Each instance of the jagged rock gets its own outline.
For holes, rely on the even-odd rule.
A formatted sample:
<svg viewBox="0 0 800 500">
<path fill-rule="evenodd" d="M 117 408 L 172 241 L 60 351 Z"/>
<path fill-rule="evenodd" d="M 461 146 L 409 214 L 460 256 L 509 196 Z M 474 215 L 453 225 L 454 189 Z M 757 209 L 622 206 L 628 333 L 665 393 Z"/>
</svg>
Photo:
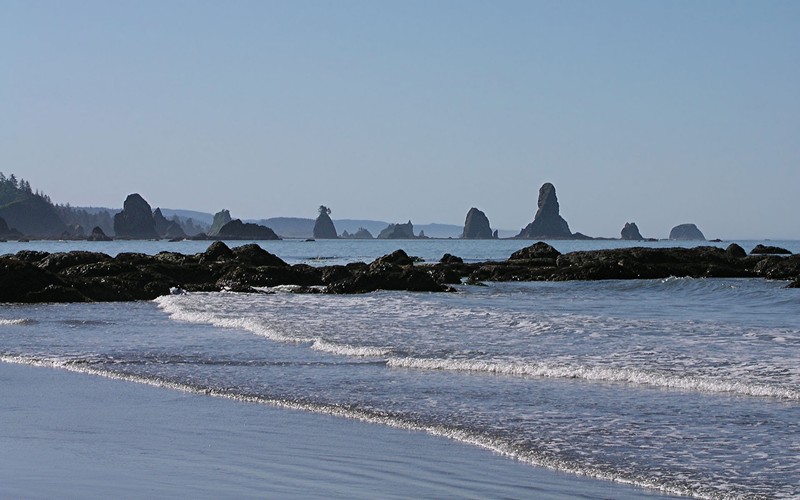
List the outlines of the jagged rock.
<svg viewBox="0 0 800 500">
<path fill-rule="evenodd" d="M 738 259 L 746 257 L 746 251 L 739 245 L 735 243 L 731 243 L 726 249 L 726 254 L 731 257 Z"/>
<path fill-rule="evenodd" d="M 695 224 L 687 223 L 688 224 L 683 224 L 673 227 L 669 235 L 669 240 L 680 240 L 689 241 L 696 240 L 705 241 L 706 239 L 702 232 L 697 227 Z"/>
<path fill-rule="evenodd" d="M 252 223 L 244 223 L 239 219 L 235 219 L 222 226 L 216 236 L 218 238 L 232 240 L 242 239 L 257 240 L 279 240 L 280 238 L 268 227 Z"/>
<path fill-rule="evenodd" d="M 764 254 L 787 255 L 791 255 L 792 252 L 784 248 L 779 247 L 775 246 L 770 246 L 761 244 L 757 244 L 750 252 L 752 254 Z"/>
<path fill-rule="evenodd" d="M 566 221 L 559 214 L 559 204 L 557 199 L 555 187 L 550 183 L 544 183 L 539 191 L 538 204 L 538 209 L 534 217 L 534 221 L 520 231 L 521 232 L 515 237 L 521 239 L 569 239 L 573 236 Z"/>
<path fill-rule="evenodd" d="M 337 239 L 337 232 L 333 222 L 330 217 L 330 209 L 323 205 L 319 207 L 319 214 L 315 222 L 313 233 L 314 238 L 321 239 Z"/>
<path fill-rule="evenodd" d="M 103 230 L 99 226 L 95 226 L 90 234 L 87 239 L 90 241 L 112 241 L 112 238 L 106 235 Z"/>
<path fill-rule="evenodd" d="M 473 207 L 468 212 L 466 216 L 464 228 L 461 238 L 466 239 L 491 239 L 493 236 L 489 221 L 484 212 L 478 209 Z"/>
<path fill-rule="evenodd" d="M 549 244 L 540 241 L 528 247 L 519 250 L 513 253 L 509 258 L 509 260 L 547 259 L 556 259 L 562 254 Z"/>
<path fill-rule="evenodd" d="M 378 239 L 415 239 L 413 231 L 413 225 L 410 220 L 404 224 L 391 224 L 379 233 Z"/>
<path fill-rule="evenodd" d="M 206 251 L 200 254 L 200 260 L 206 262 L 211 261 L 216 262 L 216 261 L 233 259 L 235 256 L 234 252 L 224 243 L 220 241 L 215 241 L 208 247 Z"/>
<path fill-rule="evenodd" d="M 156 230 L 151 207 L 138 193 L 133 193 L 128 196 L 124 203 L 122 212 L 115 214 L 114 219 L 114 229 L 115 235 L 119 238 L 142 239 L 157 239 L 159 236 Z"/>
<path fill-rule="evenodd" d="M 621 240 L 643 240 L 645 239 L 640 233 L 636 223 L 632 222 L 627 222 L 621 231 Z"/>
<path fill-rule="evenodd" d="M 229 210 L 224 209 L 215 214 L 213 220 L 212 224 L 206 235 L 211 238 L 217 237 L 221 228 L 232 220 L 230 214 Z"/>
<path fill-rule="evenodd" d="M 166 217 L 164 217 L 160 209 L 161 208 L 156 208 L 153 213 L 153 217 L 154 225 L 156 231 L 160 237 L 166 237 L 167 229 L 171 223 Z"/>
</svg>

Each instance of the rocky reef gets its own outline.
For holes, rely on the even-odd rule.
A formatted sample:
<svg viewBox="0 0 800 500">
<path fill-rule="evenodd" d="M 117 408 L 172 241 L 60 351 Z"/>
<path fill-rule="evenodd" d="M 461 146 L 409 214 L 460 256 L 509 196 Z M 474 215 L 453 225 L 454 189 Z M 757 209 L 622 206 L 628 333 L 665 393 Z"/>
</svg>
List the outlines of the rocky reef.
<svg viewBox="0 0 800 500">
<path fill-rule="evenodd" d="M 279 240 L 280 238 L 273 230 L 268 227 L 253 223 L 244 223 L 239 219 L 234 219 L 221 227 L 215 236 L 220 239 L 235 240 Z"/>
<path fill-rule="evenodd" d="M 373 235 L 365 228 L 361 227 L 354 233 L 348 233 L 346 230 L 342 232 L 341 238 L 358 239 L 374 239 Z"/>
<path fill-rule="evenodd" d="M 705 237 L 695 224 L 689 223 L 681 224 L 672 228 L 669 235 L 669 240 L 698 241 L 706 241 Z"/>
<path fill-rule="evenodd" d="M 473 207 L 468 212 L 466 216 L 463 232 L 461 238 L 464 239 L 491 239 L 496 237 L 491 230 L 489 221 L 485 213 L 478 209 Z"/>
<path fill-rule="evenodd" d="M 147 300 L 177 291 L 218 291 L 259 292 L 253 287 L 271 287 L 279 285 L 294 285 L 297 292 L 348 294 L 385 290 L 438 292 L 455 290 L 449 285 L 490 281 L 549 281 L 627 279 L 654 279 L 670 277 L 711 277 L 764 278 L 790 281 L 789 287 L 800 287 L 800 255 L 748 255 L 735 243 L 726 249 L 704 246 L 693 248 L 631 248 L 574 252 L 562 254 L 546 243 L 540 242 L 515 252 L 507 261 L 468 263 L 448 253 L 436 264 L 419 264 L 416 259 L 399 250 L 368 263 L 313 267 L 304 264 L 290 265 L 253 243 L 232 249 L 218 241 L 211 244 L 205 252 L 189 255 L 167 252 L 157 254 L 121 253 L 114 257 L 101 253 L 81 251 L 58 253 L 23 251 L 13 255 L 0 256 L 0 302 L 70 302 Z"/>
<path fill-rule="evenodd" d="M 516 238 L 521 239 L 571 239 L 573 235 L 569 228 L 568 222 L 560 216 L 560 210 L 554 185 L 550 183 L 545 183 L 540 187 L 537 205 L 538 209 L 532 222 L 522 229 Z"/>
<path fill-rule="evenodd" d="M 378 239 L 414 239 L 416 238 L 413 231 L 413 225 L 410 220 L 404 224 L 396 223 L 398 224 L 391 224 L 379 233 Z"/>
</svg>

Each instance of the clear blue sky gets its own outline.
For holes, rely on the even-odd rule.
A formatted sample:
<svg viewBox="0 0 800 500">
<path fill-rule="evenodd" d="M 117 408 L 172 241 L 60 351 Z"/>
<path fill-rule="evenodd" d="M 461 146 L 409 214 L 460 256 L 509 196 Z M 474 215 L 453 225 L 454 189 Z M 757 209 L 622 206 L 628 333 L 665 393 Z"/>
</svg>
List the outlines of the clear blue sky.
<svg viewBox="0 0 800 500">
<path fill-rule="evenodd" d="M 800 239 L 800 1 L 393 1 L 78 1 L 0 0 L 0 171 L 23 177 L 61 203 L 119 207 L 127 194 L 138 191 L 154 206 L 212 211 L 229 207 L 234 217 L 314 216 L 320 203 L 332 207 L 334 217 L 462 224 L 470 206 L 484 210 L 495 228 L 519 229 L 533 219 L 539 185 L 553 181 L 570 229 L 597 236 L 617 236 L 626 221 L 635 221 L 645 236 L 666 237 L 672 225 L 694 221 L 709 238 L 760 237 Z"/>
</svg>

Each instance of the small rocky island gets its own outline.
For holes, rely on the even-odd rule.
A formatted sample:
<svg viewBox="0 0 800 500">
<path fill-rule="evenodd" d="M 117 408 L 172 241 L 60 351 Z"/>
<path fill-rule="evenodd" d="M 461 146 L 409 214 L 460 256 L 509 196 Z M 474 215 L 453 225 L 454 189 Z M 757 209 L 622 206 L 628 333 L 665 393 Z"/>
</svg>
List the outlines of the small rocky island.
<svg viewBox="0 0 800 500">
<path fill-rule="evenodd" d="M 706 238 L 696 225 L 691 223 L 684 224 L 681 224 L 672 228 L 669 235 L 669 240 L 694 241 L 706 241 Z"/>
<path fill-rule="evenodd" d="M 231 249 L 217 240 L 204 252 L 191 255 L 169 252 L 148 255 L 137 253 L 121 253 L 114 257 L 102 253 L 82 251 L 56 253 L 21 251 L 13 255 L 0 256 L 0 302 L 76 302 L 148 300 L 178 291 L 218 291 L 259 292 L 253 287 L 271 287 L 279 285 L 296 285 L 298 292 L 345 294 L 364 293 L 379 290 L 401 290 L 427 292 L 454 291 L 451 285 L 489 281 L 545 281 L 629 279 L 654 279 L 670 277 L 708 277 L 765 278 L 791 281 L 790 287 L 800 287 L 800 255 L 748 255 L 739 245 L 733 244 L 726 249 L 716 247 L 676 248 L 631 248 L 574 252 L 562 254 L 548 244 L 540 242 L 516 252 L 507 261 L 470 263 L 448 253 L 436 264 L 415 264 L 416 259 L 399 250 L 367 263 L 314 267 L 302 264 L 291 265 L 253 243 Z"/>
<path fill-rule="evenodd" d="M 572 239 L 573 235 L 566 220 L 560 216 L 560 209 L 554 185 L 550 183 L 545 183 L 540 187 L 537 205 L 539 205 L 533 221 L 520 231 L 516 238 L 519 239 Z"/>
<path fill-rule="evenodd" d="M 463 232 L 461 238 L 464 239 L 488 239 L 497 238 L 497 234 L 492 232 L 489 221 L 485 213 L 478 209 L 473 207 L 468 212 L 466 216 Z"/>
<path fill-rule="evenodd" d="M 313 230 L 313 236 L 317 239 L 336 239 L 338 238 L 336 229 L 334 223 L 330 217 L 331 209 L 323 205 L 321 205 L 318 210 L 318 214 Z"/>
</svg>

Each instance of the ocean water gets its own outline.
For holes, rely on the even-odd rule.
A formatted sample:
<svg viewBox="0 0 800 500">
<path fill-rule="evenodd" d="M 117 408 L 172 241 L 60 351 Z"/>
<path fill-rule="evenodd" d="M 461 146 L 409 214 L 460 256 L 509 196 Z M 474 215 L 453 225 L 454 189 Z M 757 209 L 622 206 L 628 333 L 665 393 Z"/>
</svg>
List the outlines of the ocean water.
<svg viewBox="0 0 800 500">
<path fill-rule="evenodd" d="M 324 413 L 427 432 L 484 447 L 534 465 L 701 498 L 798 498 L 800 487 L 800 291 L 767 279 L 671 279 L 659 280 L 540 283 L 489 283 L 485 286 L 462 286 L 453 294 L 383 292 L 354 296 L 298 295 L 279 288 L 264 294 L 196 293 L 165 296 L 149 303 L 0 305 L 0 360 L 94 373 L 173 389 Z M 392 242 L 388 250 L 374 241 L 350 251 L 352 242 L 280 242 L 285 253 L 263 246 L 291 262 L 366 260 L 399 247 L 433 261 L 445 251 L 471 259 L 503 258 L 526 243 L 427 242 Z M 130 242 L 127 250 L 142 251 L 155 242 Z M 772 242 L 788 248 L 796 242 Z"/>
</svg>

